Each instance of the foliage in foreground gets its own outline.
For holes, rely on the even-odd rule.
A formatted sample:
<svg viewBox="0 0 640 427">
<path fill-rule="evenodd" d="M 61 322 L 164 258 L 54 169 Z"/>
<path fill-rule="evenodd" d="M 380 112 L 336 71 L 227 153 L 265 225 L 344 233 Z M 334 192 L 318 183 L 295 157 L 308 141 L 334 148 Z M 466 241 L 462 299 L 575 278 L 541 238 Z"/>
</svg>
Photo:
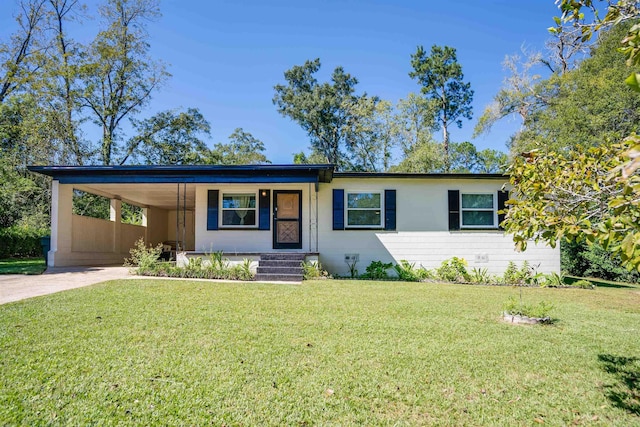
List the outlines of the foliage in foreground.
<svg viewBox="0 0 640 427">
<path fill-rule="evenodd" d="M 585 240 L 589 243 L 597 242 L 604 248 L 619 256 L 622 262 L 630 269 L 640 270 L 640 174 L 640 136 L 632 132 L 612 138 L 618 144 L 611 144 L 605 138 L 605 144 L 583 150 L 579 148 L 565 152 L 551 150 L 547 153 L 529 152 L 517 159 L 509 172 L 517 201 L 512 201 L 504 223 L 506 230 L 514 235 L 517 246 L 521 249 L 526 249 L 527 240 L 545 241 L 553 245 L 564 238 L 571 240 Z M 615 29 L 624 26 L 626 31 L 619 44 L 613 44 L 605 49 L 616 50 L 622 53 L 631 74 L 624 82 L 636 92 L 640 92 L 640 75 L 637 68 L 640 64 L 640 25 L 637 21 L 639 14 L 639 4 L 636 0 L 606 1 L 606 14 L 601 19 L 596 3 L 591 0 L 563 0 L 558 3 L 563 16 L 555 19 L 557 27 L 552 28 L 552 32 L 562 31 L 562 24 L 571 24 L 580 32 L 582 41 L 589 40 L 594 32 L 611 25 Z M 593 12 L 593 19 L 585 19 L 585 10 Z"/>
<path fill-rule="evenodd" d="M 331 278 L 331 275 L 324 269 L 319 261 L 310 261 L 308 262 L 302 262 L 301 266 L 303 270 L 303 280 L 324 279 Z"/>
<path fill-rule="evenodd" d="M 574 241 L 585 241 L 589 244 L 598 243 L 606 250 L 620 257 L 621 262 L 630 269 L 640 269 L 640 175 L 634 174 L 624 181 L 611 172 L 621 167 L 628 159 L 626 153 L 631 143 L 627 142 L 613 147 L 593 147 L 582 152 L 574 151 L 563 154 L 553 152 L 544 154 L 532 152 L 515 160 L 510 170 L 510 180 L 514 188 L 511 199 L 507 203 L 506 219 L 503 224 L 507 233 L 512 234 L 518 250 L 525 250 L 529 241 L 545 241 L 553 247 L 563 239 Z"/>
<path fill-rule="evenodd" d="M 512 315 L 525 316 L 531 318 L 544 319 L 549 317 L 549 314 L 554 308 L 552 304 L 546 301 L 541 301 L 537 304 L 525 304 L 521 299 L 519 300 L 512 296 L 510 296 L 505 303 L 503 307 L 505 313 Z"/>
<path fill-rule="evenodd" d="M 45 236 L 48 231 L 37 228 L 25 226 L 11 226 L 13 227 L 0 228 L 0 258 L 11 257 L 31 257 L 42 255 L 41 237 Z"/>
<path fill-rule="evenodd" d="M 519 268 L 514 261 L 510 261 L 503 275 L 490 274 L 486 268 L 472 268 L 470 272 L 467 268 L 467 261 L 463 258 L 454 257 L 443 261 L 439 267 L 432 270 L 427 269 L 422 266 L 416 268 L 415 264 L 402 259 L 399 264 L 387 263 L 380 261 L 372 261 L 366 269 L 366 273 L 358 275 L 354 264 L 350 266 L 357 274 L 352 274 L 351 278 L 375 280 L 385 280 L 394 279 L 389 274 L 389 270 L 394 269 L 398 279 L 402 281 L 413 282 L 425 281 L 455 283 L 494 285 L 503 285 L 545 287 L 568 287 L 595 288 L 594 284 L 586 280 L 579 282 L 565 280 L 564 276 L 557 273 L 544 274 L 537 272 L 537 266 L 532 266 L 525 260 Z"/>
<path fill-rule="evenodd" d="M 585 243 L 571 242 L 563 241 L 561 244 L 561 269 L 568 275 L 583 277 L 588 277 L 611 281 L 634 283 L 640 283 L 640 272 L 636 271 L 631 271 L 621 266 L 621 262 L 619 256 L 613 255 L 596 243 L 590 245 Z"/>
<path fill-rule="evenodd" d="M 4 355 L 0 383 L 0 419 L 7 425 L 73 424 L 166 425 L 509 425 L 637 425 L 640 419 L 637 382 L 627 380 L 640 374 L 640 341 L 630 338 L 630 332 L 640 328 L 640 296 L 635 289 L 599 288 L 593 292 L 526 288 L 527 298 L 547 300 L 557 307 L 553 314 L 562 320 L 550 327 L 516 327 L 499 321 L 503 301 L 513 293 L 513 288 L 390 282 L 312 281 L 302 286 L 150 280 L 122 280 L 0 306 L 0 347 Z"/>
<path fill-rule="evenodd" d="M 251 261 L 247 259 L 243 260 L 242 264 L 232 265 L 228 259 L 224 259 L 221 252 L 213 252 L 205 259 L 200 257 L 188 258 L 188 264 L 179 267 L 174 261 L 163 262 L 159 259 L 162 252 L 162 245 L 146 247 L 143 239 L 138 239 L 135 247 L 130 250 L 131 258 L 126 260 L 125 265 L 133 267 L 133 272 L 138 275 L 160 277 L 191 278 L 235 280 L 253 280 L 254 276 L 251 270 Z"/>
</svg>

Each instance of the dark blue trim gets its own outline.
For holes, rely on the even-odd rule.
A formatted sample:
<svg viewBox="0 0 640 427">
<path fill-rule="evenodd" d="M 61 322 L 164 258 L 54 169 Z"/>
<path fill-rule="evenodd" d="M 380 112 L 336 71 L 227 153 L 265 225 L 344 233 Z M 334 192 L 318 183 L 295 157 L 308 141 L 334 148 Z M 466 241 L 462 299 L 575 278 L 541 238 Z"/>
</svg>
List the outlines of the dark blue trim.
<svg viewBox="0 0 640 427">
<path fill-rule="evenodd" d="M 344 189 L 333 189 L 333 230 L 345 230 L 344 221 Z"/>
<path fill-rule="evenodd" d="M 50 176 L 63 183 L 77 184 L 88 183 L 179 183 L 260 183 L 315 182 L 331 182 L 334 166 L 328 165 L 235 165 L 227 166 L 193 165 L 108 166 L 28 166 L 30 171 Z"/>
<path fill-rule="evenodd" d="M 333 172 L 333 178 L 386 178 L 395 179 L 399 178 L 406 179 L 445 179 L 449 180 L 454 179 L 495 179 L 499 178 L 508 180 L 509 176 L 508 174 L 504 174 L 470 173 L 403 173 L 381 172 Z"/>
<path fill-rule="evenodd" d="M 384 194 L 385 200 L 385 219 L 384 230 L 396 230 L 396 190 L 385 190 Z"/>
<path fill-rule="evenodd" d="M 448 190 L 448 196 L 449 226 L 449 230 L 460 230 L 460 190 Z"/>
<path fill-rule="evenodd" d="M 259 230 L 270 230 L 270 208 L 271 190 L 265 189 L 261 189 L 259 192 Z"/>
<path fill-rule="evenodd" d="M 124 184 L 129 183 L 147 184 L 164 183 L 239 183 L 314 183 L 318 181 L 318 176 L 259 176 L 254 175 L 240 176 L 217 176 L 213 175 L 193 176 L 166 176 L 161 175 L 147 176 L 143 175 L 139 176 L 131 175 L 108 175 L 104 176 L 88 175 L 82 176 L 68 176 L 54 177 L 54 179 L 58 179 L 61 184 L 107 184 L 120 183 Z"/>
<path fill-rule="evenodd" d="M 207 230 L 218 230 L 218 216 L 219 208 L 218 210 L 219 198 L 219 190 L 208 190 L 207 211 Z"/>
<path fill-rule="evenodd" d="M 509 198 L 509 192 L 505 190 L 506 191 L 501 191 L 499 190 L 497 194 L 497 202 L 498 206 L 497 207 L 498 211 L 504 211 L 506 208 L 506 202 Z M 498 225 L 500 229 L 503 229 L 503 227 L 499 225 L 505 220 L 506 214 L 507 213 L 499 213 L 498 216 Z"/>
</svg>

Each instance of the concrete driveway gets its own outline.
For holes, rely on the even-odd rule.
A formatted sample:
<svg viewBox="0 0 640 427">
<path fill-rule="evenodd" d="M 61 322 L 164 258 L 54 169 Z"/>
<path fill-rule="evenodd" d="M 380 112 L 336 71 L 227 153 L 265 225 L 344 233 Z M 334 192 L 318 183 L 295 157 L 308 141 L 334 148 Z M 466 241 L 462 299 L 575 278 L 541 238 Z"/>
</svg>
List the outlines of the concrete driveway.
<svg viewBox="0 0 640 427">
<path fill-rule="evenodd" d="M 11 302 L 33 297 L 86 286 L 109 280 L 128 278 L 129 274 L 129 268 L 120 266 L 110 266 L 106 267 L 67 267 L 49 268 L 43 275 L 0 275 L 0 304 Z"/>
</svg>

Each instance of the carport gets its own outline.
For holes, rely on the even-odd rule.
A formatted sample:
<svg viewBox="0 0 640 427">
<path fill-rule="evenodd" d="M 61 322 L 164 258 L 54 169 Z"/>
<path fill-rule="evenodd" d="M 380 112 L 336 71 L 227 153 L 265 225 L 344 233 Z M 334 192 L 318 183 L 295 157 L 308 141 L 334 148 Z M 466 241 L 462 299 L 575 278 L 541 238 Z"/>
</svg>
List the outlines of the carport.
<svg viewBox="0 0 640 427">
<path fill-rule="evenodd" d="M 51 244 L 47 264 L 52 267 L 79 266 L 122 265 L 124 259 L 129 257 L 129 251 L 141 237 L 147 245 L 165 244 L 177 251 L 195 251 L 197 228 L 208 231 L 207 196 L 208 187 L 231 188 L 228 186 L 251 185 L 257 188 L 266 184 L 284 194 L 289 187 L 306 188 L 308 208 L 306 206 L 308 229 L 300 226 L 309 247 L 317 246 L 317 200 L 318 182 L 330 182 L 333 170 L 331 165 L 257 165 L 210 166 L 31 166 L 28 170 L 52 177 Z M 110 207 L 109 221 L 73 214 L 73 199 L 74 189 L 108 198 Z M 136 225 L 122 223 L 121 218 L 123 202 L 142 208 L 142 224 Z M 272 214 L 269 200 L 260 210 L 268 225 Z M 205 217 L 196 217 L 196 194 L 200 191 L 200 207 Z M 270 245 L 271 233 L 268 227 L 261 235 Z M 222 234 L 229 237 L 234 233 L 228 230 Z M 298 212 L 302 212 L 302 199 L 298 198 L 300 205 Z M 262 191 L 269 199 L 270 189 Z"/>
</svg>

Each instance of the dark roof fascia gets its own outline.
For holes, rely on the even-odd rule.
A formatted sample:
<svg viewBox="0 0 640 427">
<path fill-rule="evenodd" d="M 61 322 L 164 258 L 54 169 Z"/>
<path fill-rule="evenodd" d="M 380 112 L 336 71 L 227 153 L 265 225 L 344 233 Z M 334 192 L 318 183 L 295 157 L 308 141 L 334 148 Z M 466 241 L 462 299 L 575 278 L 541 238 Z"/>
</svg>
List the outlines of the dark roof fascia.
<svg viewBox="0 0 640 427">
<path fill-rule="evenodd" d="M 201 165 L 187 166 L 169 166 L 152 165 L 148 166 L 28 166 L 30 171 L 49 176 L 65 184 L 114 183 L 283 183 L 313 182 L 330 182 L 333 174 L 334 165 L 244 165 L 222 166 Z"/>
<path fill-rule="evenodd" d="M 509 175 L 505 174 L 500 174 L 494 173 L 490 174 L 476 173 L 395 173 L 373 172 L 334 172 L 333 177 L 336 178 L 373 178 L 396 179 L 443 179 L 447 180 L 460 179 L 477 179 L 481 180 L 486 179 L 509 179 Z"/>
</svg>

